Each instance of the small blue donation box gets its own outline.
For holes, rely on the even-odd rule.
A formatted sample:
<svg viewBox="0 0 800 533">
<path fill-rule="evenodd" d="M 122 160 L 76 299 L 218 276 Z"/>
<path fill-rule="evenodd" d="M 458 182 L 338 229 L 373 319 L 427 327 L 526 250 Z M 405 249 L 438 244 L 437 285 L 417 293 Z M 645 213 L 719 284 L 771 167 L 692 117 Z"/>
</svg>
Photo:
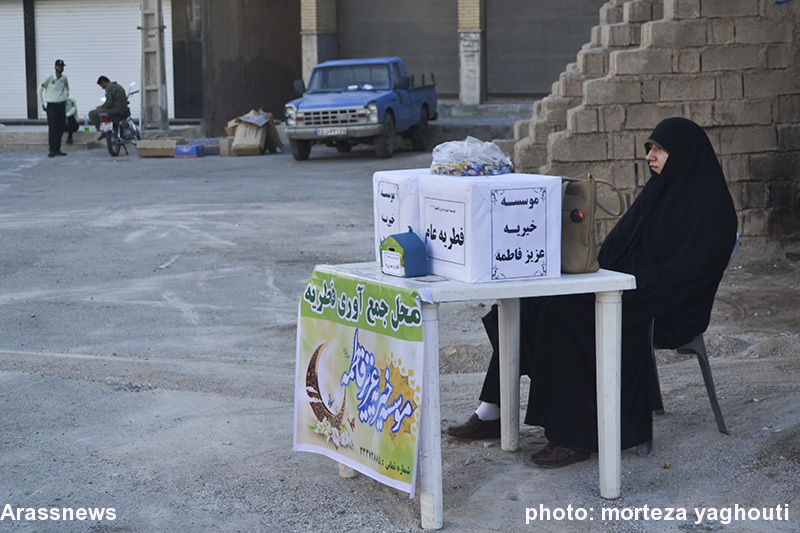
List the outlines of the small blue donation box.
<svg viewBox="0 0 800 533">
<path fill-rule="evenodd" d="M 385 238 L 380 245 L 381 263 L 381 269 L 384 274 L 402 277 L 409 277 L 424 276 L 428 274 L 427 263 L 427 255 L 425 246 L 421 239 L 410 228 L 408 232 L 392 235 Z"/>
</svg>

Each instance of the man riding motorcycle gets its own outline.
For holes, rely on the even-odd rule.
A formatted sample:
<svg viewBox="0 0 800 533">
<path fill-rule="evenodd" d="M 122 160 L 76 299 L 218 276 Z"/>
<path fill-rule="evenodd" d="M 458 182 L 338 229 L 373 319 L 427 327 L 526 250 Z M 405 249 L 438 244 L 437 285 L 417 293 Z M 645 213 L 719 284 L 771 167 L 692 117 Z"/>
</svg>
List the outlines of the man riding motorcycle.
<svg viewBox="0 0 800 533">
<path fill-rule="evenodd" d="M 105 90 L 105 101 L 99 106 L 88 113 L 90 122 L 99 130 L 100 124 L 100 113 L 107 113 L 110 117 L 112 121 L 122 120 L 130 115 L 130 111 L 125 91 L 117 82 L 111 82 L 106 76 L 100 76 L 97 81 L 98 85 Z M 105 139 L 106 131 L 99 136 L 98 141 Z"/>
</svg>

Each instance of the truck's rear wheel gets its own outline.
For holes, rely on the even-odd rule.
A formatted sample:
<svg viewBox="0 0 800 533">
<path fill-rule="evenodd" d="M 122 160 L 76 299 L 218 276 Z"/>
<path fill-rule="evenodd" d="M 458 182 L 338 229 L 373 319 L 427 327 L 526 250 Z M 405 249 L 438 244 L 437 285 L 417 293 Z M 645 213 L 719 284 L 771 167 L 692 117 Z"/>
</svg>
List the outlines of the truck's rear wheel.
<svg viewBox="0 0 800 533">
<path fill-rule="evenodd" d="M 410 138 L 413 151 L 424 151 L 427 149 L 428 139 L 428 119 L 427 112 L 423 109 L 421 112 L 420 120 L 418 124 L 410 128 Z"/>
<path fill-rule="evenodd" d="M 298 140 L 290 139 L 290 144 L 291 152 L 294 158 L 298 161 L 308 160 L 311 149 L 311 142 L 307 140 Z"/>
<path fill-rule="evenodd" d="M 383 133 L 375 137 L 374 141 L 375 151 L 378 158 L 382 159 L 391 157 L 394 150 L 395 136 L 396 134 L 394 121 L 392 115 L 387 112 L 383 121 L 384 129 Z"/>
</svg>

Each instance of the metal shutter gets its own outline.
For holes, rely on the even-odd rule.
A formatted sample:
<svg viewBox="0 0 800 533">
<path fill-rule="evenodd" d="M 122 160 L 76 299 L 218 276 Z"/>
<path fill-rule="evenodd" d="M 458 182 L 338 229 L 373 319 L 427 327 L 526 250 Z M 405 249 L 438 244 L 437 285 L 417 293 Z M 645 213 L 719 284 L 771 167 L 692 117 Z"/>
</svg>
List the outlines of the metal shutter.
<svg viewBox="0 0 800 533">
<path fill-rule="evenodd" d="M 487 0 L 487 28 L 486 32 L 487 64 L 487 96 L 545 94 L 550 93 L 552 84 L 566 68 L 567 64 L 574 61 L 583 44 L 591 40 L 591 28 L 599 23 L 599 11 L 605 0 L 575 0 L 567 2 L 560 0 Z"/>
<path fill-rule="evenodd" d="M 137 27 L 141 25 L 140 0 L 35 0 L 36 21 L 37 71 L 40 80 L 53 72 L 54 61 L 59 58 L 63 59 L 66 65 L 64 72 L 70 82 L 70 94 L 76 101 L 81 118 L 99 104 L 104 92 L 96 83 L 98 77 L 103 74 L 126 89 L 131 81 L 137 81 L 137 88 L 141 89 L 141 35 Z M 174 106 L 172 72 L 172 46 L 171 1 L 163 0 L 163 9 L 165 32 L 165 56 L 169 114 L 170 119 L 174 117 Z M 141 102 L 140 94 L 136 94 L 130 103 L 133 117 L 140 117 Z M 44 112 L 39 109 L 40 117 L 44 118 Z"/>
<path fill-rule="evenodd" d="M 417 84 L 421 83 L 421 75 L 425 74 L 426 82 L 430 82 L 430 73 L 435 74 L 438 95 L 457 96 L 459 91 L 459 60 L 458 13 L 457 0 L 402 0 L 341 0 L 337 3 L 338 21 L 338 58 L 350 58 L 388 56 L 397 56 L 404 60 L 409 75 L 413 75 Z"/>
<path fill-rule="evenodd" d="M 24 31 L 23 9 L 22 0 L 0 0 L 0 74 L 0 118 L 9 119 L 19 119 L 27 117 L 27 106 L 25 66 Z"/>
</svg>

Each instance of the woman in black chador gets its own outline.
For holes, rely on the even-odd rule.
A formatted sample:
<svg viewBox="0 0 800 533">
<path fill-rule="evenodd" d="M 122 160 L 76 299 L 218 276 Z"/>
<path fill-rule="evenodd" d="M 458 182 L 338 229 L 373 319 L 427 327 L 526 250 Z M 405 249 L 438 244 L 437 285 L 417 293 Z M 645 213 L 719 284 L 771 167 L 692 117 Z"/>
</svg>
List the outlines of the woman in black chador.
<svg viewBox="0 0 800 533">
<path fill-rule="evenodd" d="M 599 254 L 600 267 L 635 275 L 637 289 L 623 293 L 622 328 L 622 449 L 632 447 L 652 439 L 652 411 L 661 408 L 655 371 L 650 355 L 649 326 L 655 318 L 654 339 L 657 345 L 668 349 L 684 344 L 707 329 L 715 293 L 736 242 L 737 218 L 721 167 L 705 132 L 694 122 L 679 117 L 660 122 L 645 143 L 651 176 L 639 196 L 605 240 Z M 594 295 L 523 299 L 521 306 L 521 371 L 532 379 L 525 424 L 543 426 L 549 443 L 530 457 L 533 462 L 544 467 L 561 467 L 587 458 L 597 450 L 597 428 L 595 372 Z M 500 437 L 497 318 L 496 307 L 483 319 L 494 351 L 480 397 L 482 403 L 467 423 L 447 429 L 449 435 L 466 440 Z"/>
</svg>

